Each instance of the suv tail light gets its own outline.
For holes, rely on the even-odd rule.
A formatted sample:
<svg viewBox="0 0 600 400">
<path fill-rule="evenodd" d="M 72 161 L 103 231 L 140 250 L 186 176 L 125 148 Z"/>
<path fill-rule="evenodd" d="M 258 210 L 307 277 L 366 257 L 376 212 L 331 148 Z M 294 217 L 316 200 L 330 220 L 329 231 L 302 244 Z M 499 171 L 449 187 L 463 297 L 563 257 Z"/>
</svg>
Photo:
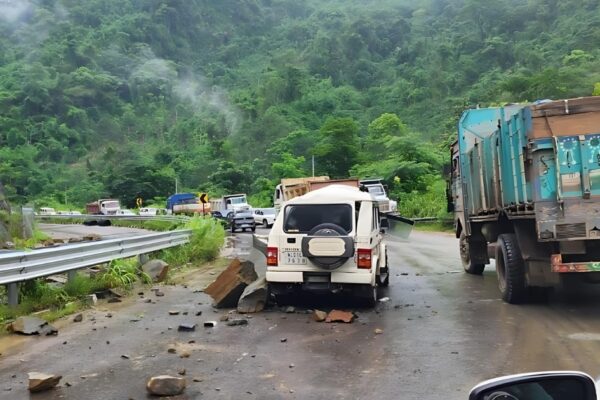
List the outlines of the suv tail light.
<svg viewBox="0 0 600 400">
<path fill-rule="evenodd" d="M 357 267 L 363 269 L 371 269 L 371 249 L 357 249 Z"/>
<path fill-rule="evenodd" d="M 278 248 L 276 247 L 268 247 L 267 250 L 267 266 L 278 266 Z"/>
</svg>

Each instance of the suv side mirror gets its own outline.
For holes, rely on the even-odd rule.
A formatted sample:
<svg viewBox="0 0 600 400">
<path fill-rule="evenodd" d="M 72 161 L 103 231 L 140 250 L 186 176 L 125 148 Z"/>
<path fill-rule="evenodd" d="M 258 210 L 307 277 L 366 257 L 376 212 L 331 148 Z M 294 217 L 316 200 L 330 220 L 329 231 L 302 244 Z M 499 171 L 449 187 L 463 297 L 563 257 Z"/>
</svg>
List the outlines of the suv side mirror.
<svg viewBox="0 0 600 400">
<path fill-rule="evenodd" d="M 541 399 L 556 400 L 560 399 L 579 400 L 596 400 L 595 383 L 589 375 L 579 372 L 545 372 L 514 375 L 494 379 L 483 382 L 473 388 L 469 396 L 469 400 L 488 400 L 501 399 L 514 400 Z"/>
</svg>

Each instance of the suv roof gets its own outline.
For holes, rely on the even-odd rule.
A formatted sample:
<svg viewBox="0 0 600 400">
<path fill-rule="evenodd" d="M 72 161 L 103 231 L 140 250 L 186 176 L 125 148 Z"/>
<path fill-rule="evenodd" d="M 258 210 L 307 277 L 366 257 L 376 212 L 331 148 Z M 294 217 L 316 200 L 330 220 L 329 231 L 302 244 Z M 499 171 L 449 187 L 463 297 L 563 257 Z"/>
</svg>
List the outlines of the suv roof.
<svg viewBox="0 0 600 400">
<path fill-rule="evenodd" d="M 286 204 L 316 204 L 314 203 L 322 204 L 359 201 L 375 201 L 369 193 L 360 191 L 358 188 L 350 187 L 346 185 L 338 185 L 334 184 L 308 193 L 302 196 L 289 200 Z"/>
</svg>

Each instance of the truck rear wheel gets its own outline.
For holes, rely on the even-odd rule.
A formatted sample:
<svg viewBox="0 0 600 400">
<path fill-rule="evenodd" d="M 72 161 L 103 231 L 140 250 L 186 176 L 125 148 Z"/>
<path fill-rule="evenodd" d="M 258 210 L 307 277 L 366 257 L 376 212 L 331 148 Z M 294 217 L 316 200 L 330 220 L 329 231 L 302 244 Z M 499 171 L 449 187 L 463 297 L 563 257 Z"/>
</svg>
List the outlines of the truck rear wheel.
<svg viewBox="0 0 600 400">
<path fill-rule="evenodd" d="M 475 275 L 481 275 L 483 272 L 486 264 L 474 263 L 471 257 L 471 252 L 469 239 L 463 230 L 460 235 L 459 243 L 459 247 L 461 259 L 465 272 Z"/>
<path fill-rule="evenodd" d="M 498 244 L 496 250 L 496 268 L 500 290 L 503 300 L 511 304 L 516 304 L 524 302 L 527 298 L 527 288 L 525 274 L 525 265 L 515 234 L 502 234 L 498 236 Z"/>
</svg>

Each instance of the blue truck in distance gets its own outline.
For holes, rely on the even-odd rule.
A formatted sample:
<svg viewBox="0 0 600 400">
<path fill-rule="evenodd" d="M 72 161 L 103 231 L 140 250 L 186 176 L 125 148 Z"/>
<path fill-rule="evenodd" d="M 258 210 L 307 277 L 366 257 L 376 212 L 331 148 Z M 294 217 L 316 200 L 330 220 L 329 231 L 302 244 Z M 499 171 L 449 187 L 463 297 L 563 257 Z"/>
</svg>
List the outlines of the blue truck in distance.
<svg viewBox="0 0 600 400">
<path fill-rule="evenodd" d="M 448 196 L 449 209 L 454 211 L 455 232 L 459 242 L 460 253 L 465 272 L 480 275 L 491 258 L 495 259 L 499 287 L 503 300 L 509 303 L 521 303 L 527 300 L 531 288 L 548 288 L 576 280 L 599 281 L 600 271 L 600 96 L 553 101 L 543 101 L 532 104 L 466 110 L 459 121 L 458 139 L 451 147 L 451 175 Z"/>
<path fill-rule="evenodd" d="M 210 204 L 201 204 L 201 203 L 197 195 L 192 193 L 178 193 L 168 197 L 166 206 L 168 214 L 185 214 L 190 215 L 211 213 Z"/>
</svg>

